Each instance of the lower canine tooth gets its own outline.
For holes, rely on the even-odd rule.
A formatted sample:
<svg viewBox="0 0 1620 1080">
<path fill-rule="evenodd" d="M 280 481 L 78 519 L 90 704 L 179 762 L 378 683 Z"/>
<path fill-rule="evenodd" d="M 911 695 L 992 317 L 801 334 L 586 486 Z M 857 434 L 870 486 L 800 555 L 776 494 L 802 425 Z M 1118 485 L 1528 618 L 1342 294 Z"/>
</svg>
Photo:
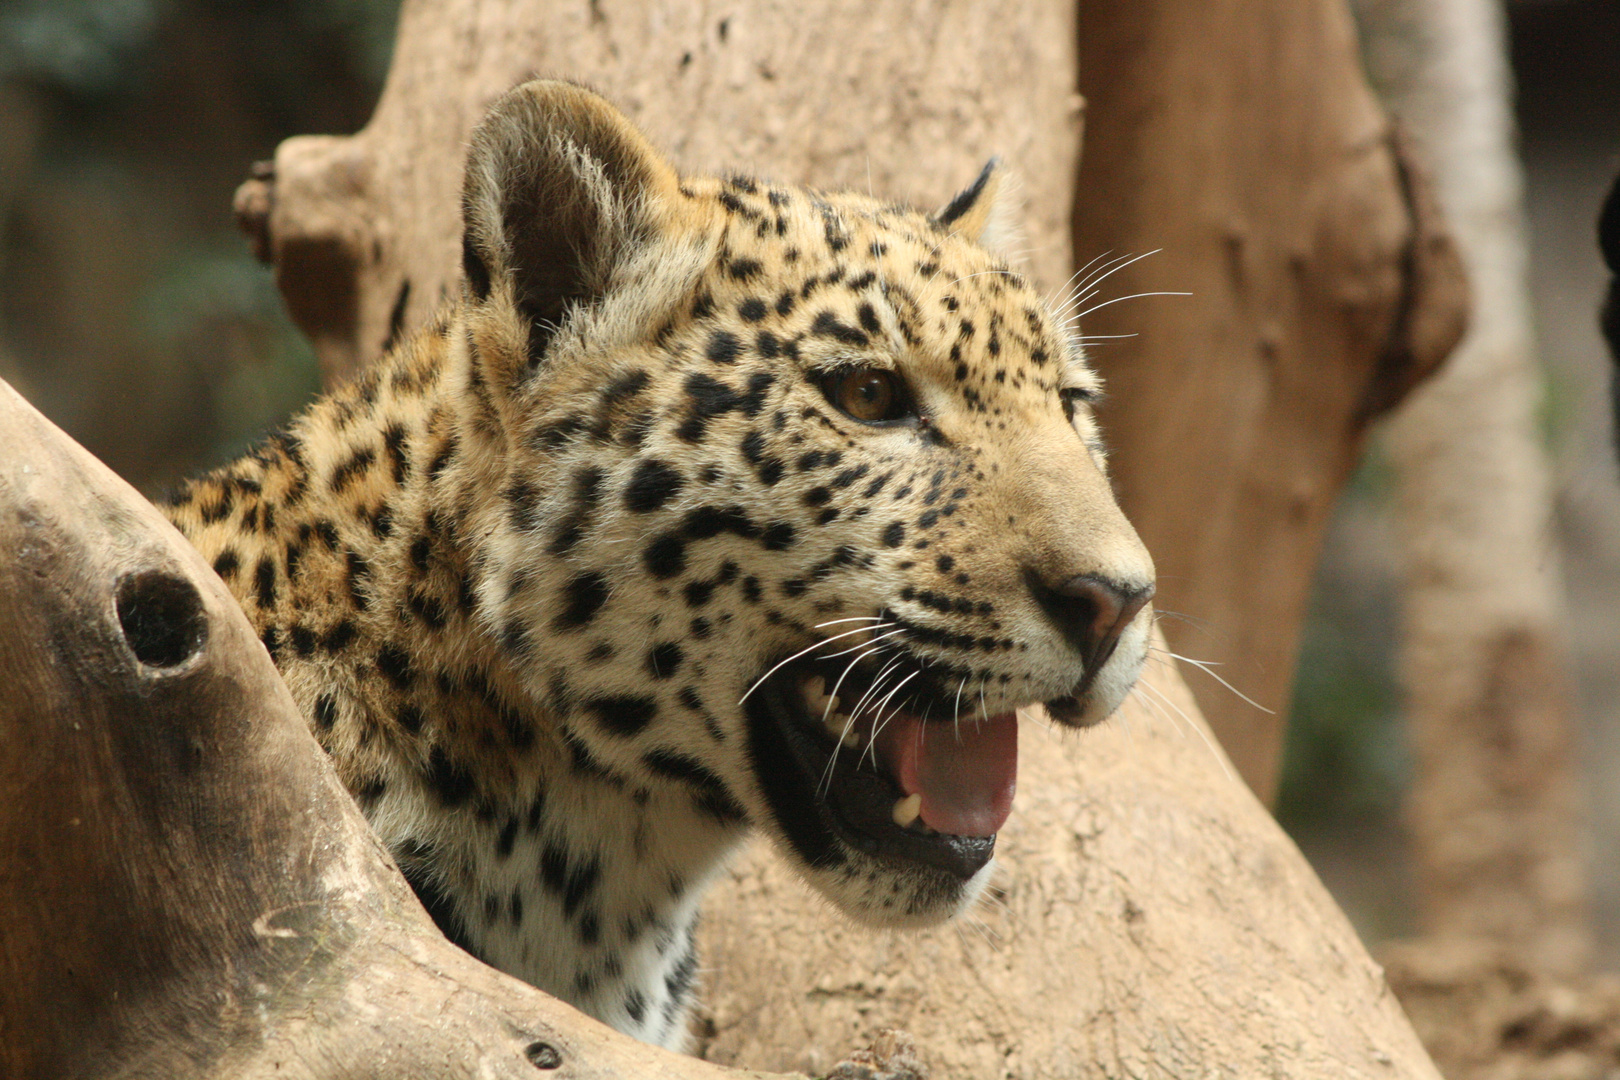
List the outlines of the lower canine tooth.
<svg viewBox="0 0 1620 1080">
<path fill-rule="evenodd" d="M 922 799 L 920 793 L 914 793 L 898 800 L 893 806 L 893 820 L 895 824 L 903 828 L 908 827 L 919 818 Z"/>
</svg>

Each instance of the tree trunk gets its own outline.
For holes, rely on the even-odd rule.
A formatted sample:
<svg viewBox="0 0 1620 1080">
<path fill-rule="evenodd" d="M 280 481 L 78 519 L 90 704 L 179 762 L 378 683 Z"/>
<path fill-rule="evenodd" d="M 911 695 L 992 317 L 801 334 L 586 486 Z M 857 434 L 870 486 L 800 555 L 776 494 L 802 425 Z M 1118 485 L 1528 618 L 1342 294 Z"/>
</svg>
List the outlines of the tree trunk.
<svg viewBox="0 0 1620 1080">
<path fill-rule="evenodd" d="M 1372 78 L 1434 168 L 1439 198 L 1454 227 L 1475 291 L 1472 327 L 1445 372 L 1415 394 L 1391 420 L 1387 443 L 1399 480 L 1398 518 L 1404 551 L 1404 630 L 1400 673 L 1417 767 L 1408 808 L 1415 844 L 1423 930 L 1430 935 L 1479 938 L 1506 949 L 1532 968 L 1566 975 L 1582 968 L 1592 949 L 1580 831 L 1578 781 L 1571 758 L 1572 719 L 1560 562 L 1552 525 L 1551 470 L 1535 424 L 1540 388 L 1531 330 L 1520 169 L 1515 150 L 1503 12 L 1497 0 L 1361 0 L 1359 6 Z"/>
<path fill-rule="evenodd" d="M 1248 784 L 1266 801 L 1274 794 L 1300 624 L 1329 513 L 1358 456 L 1369 423 L 1436 367 L 1460 334 L 1465 288 L 1427 190 L 1364 82 L 1347 11 L 1337 2 L 1285 0 L 1170 3 L 1093 3 L 1082 6 L 1080 83 L 1088 101 L 1087 149 L 1075 203 L 1076 262 L 1165 251 L 1120 267 L 1084 308 L 1136 293 L 1183 290 L 1192 296 L 1114 303 L 1084 320 L 1087 334 L 1136 336 L 1095 345 L 1091 355 L 1108 380 L 1112 403 L 1102 416 L 1115 449 L 1115 477 L 1124 507 L 1155 557 L 1160 575 L 1158 606 L 1188 617 L 1164 624 L 1171 645 L 1183 654 L 1220 665 L 1221 676 L 1268 713 L 1202 674 L 1190 677 L 1205 713 Z"/>
<path fill-rule="evenodd" d="M 748 852 L 708 905 L 705 1053 L 728 1063 L 824 1069 L 827 1048 L 899 1027 L 920 1037 L 923 1058 L 946 1075 L 1077 1076 L 1151 1075 L 1434 1076 L 1375 968 L 1300 856 L 1227 767 L 1168 661 L 1108 729 L 1065 738 L 1027 721 L 1018 810 L 1001 839 L 1005 878 L 977 923 L 924 934 L 871 936 L 835 919 L 761 846 Z M 268 175 L 245 186 L 239 203 L 332 380 L 344 377 L 428 313 L 457 280 L 459 147 L 487 100 L 531 70 L 584 77 L 604 90 L 692 170 L 739 165 L 796 180 L 940 202 L 995 152 L 1021 171 L 1033 271 L 1050 285 L 1066 280 L 1078 137 L 1074 9 L 1070 5 L 842 0 L 824 5 L 407 0 L 390 78 L 372 122 L 354 138 L 288 139 Z M 1266 257 L 1243 255 L 1244 288 L 1298 296 L 1267 350 L 1324 353 L 1325 389 L 1294 368 L 1260 409 L 1253 396 L 1265 357 L 1229 348 L 1207 358 L 1204 408 L 1224 418 L 1247 472 L 1205 468 L 1164 392 L 1186 376 L 1162 349 L 1136 379 L 1117 371 L 1116 460 L 1146 456 L 1131 490 L 1137 517 L 1157 523 L 1156 557 L 1215 576 L 1226 614 L 1253 632 L 1244 640 L 1267 673 L 1287 669 L 1299 612 L 1285 597 L 1303 596 L 1323 508 L 1348 472 L 1364 422 L 1436 363 L 1455 327 L 1456 273 L 1418 185 L 1405 176 L 1356 69 L 1352 42 L 1331 0 L 1269 5 L 1252 36 L 1286 41 L 1295 81 L 1267 89 L 1276 144 L 1307 143 L 1311 152 L 1248 156 L 1217 167 L 1229 188 L 1272 169 L 1265 191 L 1311 191 L 1310 210 L 1273 229 L 1257 199 L 1246 207 Z M 1144 232 L 1184 230 L 1187 204 L 1156 179 L 1142 148 L 1161 138 L 1187 153 L 1202 122 L 1231 138 L 1258 125 L 1229 98 L 1181 115 L 1181 127 L 1115 134 L 1081 209 L 1141 187 L 1155 192 L 1117 232 L 1122 250 L 1140 249 Z M 1213 49 L 1199 20 L 1164 18 L 1187 4 L 1119 5 L 1157 12 L 1158 53 L 1175 53 L 1194 102 L 1200 79 L 1224 78 L 1247 39 Z M 1118 12 L 1093 22 L 1088 7 L 1087 50 L 1105 54 L 1139 35 Z M 1230 543 L 1200 563 L 1186 557 L 1206 527 L 1280 554 L 1269 568 Z M 1225 240 L 1183 252 L 1200 276 L 1218 276 L 1235 258 Z M 1268 515 L 1231 524 L 1208 518 L 1258 504 Z M 1122 73 L 1144 94 L 1162 77 L 1151 67 Z M 1199 469 L 1204 499 L 1190 500 L 1178 474 Z M 1187 319 L 1186 334 L 1208 336 L 1208 313 Z M 1221 153 L 1172 171 L 1216 170 Z M 1221 316 L 1230 324 L 1255 313 L 1248 304 Z"/>
<path fill-rule="evenodd" d="M 194 550 L 133 490 L 0 383 L 0 428 L 7 436 L 0 472 L 0 757 L 0 1075 L 8 1078 L 213 1077 L 324 1080 L 342 1077 L 533 1078 L 538 1068 L 566 1077 L 715 1078 L 738 1074 L 633 1041 L 469 957 L 441 937 L 343 788 L 231 594 Z"/>
<path fill-rule="evenodd" d="M 238 193 L 238 212 L 271 259 L 293 318 L 315 344 L 328 384 L 345 378 L 433 313 L 459 284 L 462 146 L 492 99 L 535 72 L 583 79 L 602 89 L 679 163 L 691 171 L 760 170 L 788 181 L 867 190 L 932 206 L 971 182 L 990 155 L 1001 154 L 1024 180 L 1032 270 L 1054 284 L 1066 277 L 1068 199 L 1079 151 L 1080 101 L 1074 90 L 1074 13 L 1063 4 L 948 3 L 937 0 L 841 0 L 809 6 L 777 0 L 752 3 L 528 0 L 408 0 L 403 4 L 393 63 L 372 121 L 354 137 L 304 136 L 284 141 L 267 173 Z"/>
</svg>

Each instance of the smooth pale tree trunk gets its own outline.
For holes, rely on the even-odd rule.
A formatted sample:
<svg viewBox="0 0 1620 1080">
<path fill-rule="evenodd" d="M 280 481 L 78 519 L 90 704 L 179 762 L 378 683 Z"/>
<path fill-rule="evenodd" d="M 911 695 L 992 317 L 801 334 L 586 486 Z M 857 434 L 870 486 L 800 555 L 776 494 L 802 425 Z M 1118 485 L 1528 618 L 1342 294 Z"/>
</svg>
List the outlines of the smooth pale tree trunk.
<svg viewBox="0 0 1620 1080">
<path fill-rule="evenodd" d="M 990 156 L 1000 154 L 1023 179 L 1030 265 L 1039 279 L 1060 284 L 1068 272 L 1067 205 L 1079 152 L 1081 102 L 1074 89 L 1074 16 L 1065 5 L 841 0 L 816 4 L 533 0 L 408 0 L 403 4 L 393 62 L 373 119 L 354 137 L 306 136 L 285 140 L 262 179 L 243 186 L 237 211 L 275 266 L 291 315 L 315 344 L 328 383 L 345 379 L 459 289 L 461 147 L 490 101 L 518 82 L 535 74 L 579 79 L 607 94 L 688 171 L 744 171 L 827 187 L 852 188 L 932 206 L 969 184 Z"/>
<path fill-rule="evenodd" d="M 1516 153 L 1503 11 L 1497 0 L 1359 0 L 1371 77 L 1433 167 L 1436 189 L 1465 261 L 1475 294 L 1470 329 L 1445 371 L 1413 394 L 1388 424 L 1386 444 L 1398 478 L 1397 513 L 1404 566 L 1401 680 L 1417 767 L 1409 800 L 1423 932 L 1430 935 L 1481 939 L 1514 953 L 1533 969 L 1566 974 L 1581 970 L 1591 950 L 1577 774 L 1571 756 L 1573 718 L 1559 553 L 1553 528 L 1551 468 L 1537 428 L 1541 386 L 1531 327 L 1522 173 Z"/>
<path fill-rule="evenodd" d="M 1080 309 L 1139 293 L 1182 290 L 1192 295 L 1117 301 L 1081 320 L 1086 334 L 1133 335 L 1092 349 L 1113 398 L 1103 420 L 1115 449 L 1114 473 L 1123 504 L 1156 559 L 1161 579 L 1156 605 L 1185 616 L 1162 624 L 1176 652 L 1207 662 L 1243 697 L 1202 673 L 1188 672 L 1200 705 L 1245 779 L 1264 801 L 1275 791 L 1300 626 L 1326 523 L 1372 422 L 1440 363 L 1460 333 L 1466 288 L 1422 177 L 1364 81 L 1348 11 L 1341 3 L 1310 0 L 1082 3 L 1079 81 L 1088 101 L 1086 151 L 1074 202 L 1076 263 L 1163 251 L 1120 267 Z"/>
</svg>

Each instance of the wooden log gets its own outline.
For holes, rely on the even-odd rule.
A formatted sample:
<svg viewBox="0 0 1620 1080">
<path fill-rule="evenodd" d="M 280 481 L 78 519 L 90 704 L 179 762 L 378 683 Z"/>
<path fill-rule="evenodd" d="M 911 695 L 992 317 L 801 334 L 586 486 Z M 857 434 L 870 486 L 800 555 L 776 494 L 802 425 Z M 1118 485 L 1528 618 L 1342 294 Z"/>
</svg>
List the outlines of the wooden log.
<svg viewBox="0 0 1620 1080">
<path fill-rule="evenodd" d="M 338 781 L 253 632 L 223 584 L 174 530 L 141 497 L 0 382 L 0 551 L 0 870 L 0 1075 L 15 1080 L 116 1077 L 441 1078 L 625 1077 L 716 1078 L 736 1073 L 635 1042 L 534 989 L 484 966 L 443 940 Z"/>
</svg>

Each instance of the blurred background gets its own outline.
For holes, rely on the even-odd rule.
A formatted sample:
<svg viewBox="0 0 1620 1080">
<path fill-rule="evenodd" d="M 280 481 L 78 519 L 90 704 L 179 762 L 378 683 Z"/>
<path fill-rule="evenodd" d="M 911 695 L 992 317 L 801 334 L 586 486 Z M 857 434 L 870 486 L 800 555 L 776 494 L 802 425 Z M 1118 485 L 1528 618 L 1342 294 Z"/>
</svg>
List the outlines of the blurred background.
<svg viewBox="0 0 1620 1080">
<path fill-rule="evenodd" d="M 398 0 L 0 0 L 0 375 L 141 490 L 152 495 L 188 472 L 229 458 L 308 399 L 319 383 L 313 353 L 287 320 L 268 269 L 255 263 L 231 222 L 231 196 L 250 168 L 291 134 L 350 133 L 366 122 L 387 68 Z M 1509 6 L 1533 253 L 1533 286 L 1545 380 L 1543 432 L 1558 468 L 1557 526 L 1565 555 L 1585 773 L 1600 967 L 1620 967 L 1620 493 L 1606 403 L 1607 365 L 1594 317 L 1606 280 L 1593 239 L 1598 206 L 1620 164 L 1620 0 L 1523 0 Z M 1398 563 L 1388 510 L 1393 481 L 1375 443 L 1337 515 L 1318 577 L 1292 708 L 1292 725 L 1277 812 L 1371 945 L 1416 930 L 1400 808 L 1410 772 L 1394 675 Z"/>
</svg>

